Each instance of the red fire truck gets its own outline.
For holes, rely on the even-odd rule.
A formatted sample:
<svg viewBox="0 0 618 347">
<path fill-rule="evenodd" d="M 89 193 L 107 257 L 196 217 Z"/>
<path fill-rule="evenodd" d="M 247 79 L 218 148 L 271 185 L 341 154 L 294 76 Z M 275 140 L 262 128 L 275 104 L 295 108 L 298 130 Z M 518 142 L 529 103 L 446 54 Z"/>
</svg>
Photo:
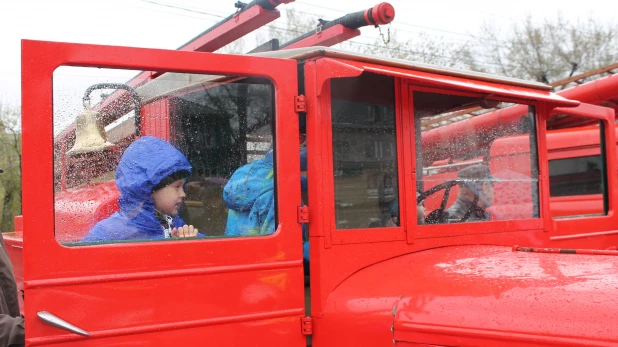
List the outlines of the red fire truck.
<svg viewBox="0 0 618 347">
<path fill-rule="evenodd" d="M 244 55 L 89 45 L 25 40 L 22 44 L 23 229 L 4 238 L 24 289 L 27 345 L 100 346 L 141 345 L 293 346 L 618 346 L 617 309 L 618 251 L 591 244 L 585 249 L 546 248 L 558 237 L 575 237 L 592 230 L 610 240 L 618 220 L 615 210 L 618 199 L 615 145 L 615 124 L 613 110 L 563 98 L 538 83 L 357 54 L 323 47 L 307 47 Z M 96 222 L 118 210 L 113 174 L 123 149 L 145 134 L 170 141 L 187 156 L 193 167 L 182 217 L 205 233 L 206 237 L 185 240 L 81 242 L 81 236 Z M 604 204 L 602 211 L 566 219 L 552 217 L 549 161 L 552 157 L 552 124 L 566 120 L 584 120 L 600 138 L 598 172 Z M 483 159 L 488 155 L 502 166 L 494 171 L 496 208 L 490 220 L 419 223 L 417 204 L 443 192 L 431 189 L 433 177 L 447 166 Z M 273 151 L 276 218 L 277 230 L 267 235 L 226 235 L 227 208 L 222 199 L 222 189 L 236 169 Z M 454 141 L 446 136 L 426 147 L 427 121 L 474 106 L 498 113 L 509 106 L 526 109 L 515 131 L 493 133 L 491 142 L 479 131 Z M 308 194 L 301 195 L 299 150 L 306 137 Z M 307 225 L 310 248 L 310 273 L 304 276 L 302 223 Z M 393 16 L 387 6 L 361 12 L 366 22 L 376 21 L 375 12 Z M 109 94 L 95 96 L 97 89 L 121 88 Z M 229 20 L 242 22 L 244 10 Z M 510 153 L 518 160 L 501 160 Z M 76 116 L 84 103 L 87 112 Z"/>
</svg>

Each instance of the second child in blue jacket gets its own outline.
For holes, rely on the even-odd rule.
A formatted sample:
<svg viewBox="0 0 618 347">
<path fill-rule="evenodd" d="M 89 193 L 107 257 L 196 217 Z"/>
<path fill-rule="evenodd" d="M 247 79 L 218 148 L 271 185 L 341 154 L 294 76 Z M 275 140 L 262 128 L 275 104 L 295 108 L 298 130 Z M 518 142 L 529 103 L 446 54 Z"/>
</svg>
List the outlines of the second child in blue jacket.
<svg viewBox="0 0 618 347">
<path fill-rule="evenodd" d="M 259 235 L 268 235 L 274 233 L 276 228 L 275 221 L 274 170 L 273 163 L 273 153 L 270 151 L 265 154 L 264 158 L 259 159 L 245 165 L 236 170 L 226 185 L 223 192 L 223 198 L 229 210 L 225 233 L 228 236 Z M 306 234 L 306 225 L 303 224 L 303 252 L 305 264 L 305 270 L 308 271 L 309 249 L 308 238 Z M 307 160 L 306 151 L 304 147 L 300 152 L 301 171 L 307 171 Z M 301 191 L 307 191 L 307 178 L 301 175 Z"/>
</svg>

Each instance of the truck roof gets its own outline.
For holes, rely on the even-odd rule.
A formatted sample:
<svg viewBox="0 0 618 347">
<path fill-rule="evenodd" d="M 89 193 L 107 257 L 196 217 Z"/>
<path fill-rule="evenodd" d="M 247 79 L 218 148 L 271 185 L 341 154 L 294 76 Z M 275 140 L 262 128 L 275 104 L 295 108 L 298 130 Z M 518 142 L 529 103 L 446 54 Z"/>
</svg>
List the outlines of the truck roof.
<svg viewBox="0 0 618 347">
<path fill-rule="evenodd" d="M 544 98 L 548 97 L 554 101 L 560 101 L 561 106 L 571 106 L 566 99 L 551 97 L 551 87 L 542 83 L 458 69 L 440 67 L 435 65 L 405 60 L 380 57 L 374 55 L 357 53 L 323 46 L 309 47 L 248 54 L 254 56 L 287 59 L 302 61 L 319 57 L 328 57 L 336 59 L 343 59 L 355 62 L 372 64 L 397 69 L 417 71 L 451 77 L 456 77 L 505 85 L 504 91 L 508 93 L 510 86 L 527 88 L 532 96 Z M 221 82 L 238 79 L 238 76 L 228 76 L 170 72 L 166 72 L 136 89 L 144 105 L 168 94 L 178 92 L 183 89 L 206 82 Z M 115 105 L 118 116 L 130 111 L 131 105 L 127 104 L 125 108 Z M 66 133 L 62 132 L 56 139 L 64 138 Z M 74 129 L 70 126 L 66 131 L 71 133 Z M 120 136 L 124 136 L 127 131 L 132 129 L 125 129 Z"/>
<path fill-rule="evenodd" d="M 459 69 L 441 67 L 436 65 L 411 61 L 409 60 L 380 57 L 378 56 L 347 51 L 323 46 L 309 47 L 258 53 L 251 55 L 278 58 L 284 58 L 300 60 L 304 60 L 320 56 L 346 59 L 363 62 L 378 64 L 386 66 L 424 71 L 438 74 L 468 78 L 511 85 L 520 86 L 541 90 L 550 91 L 552 87 L 543 83 L 514 78 L 499 76 L 490 74 Z"/>
<path fill-rule="evenodd" d="M 254 56 L 296 60 L 301 61 L 319 57 L 326 57 L 342 59 L 363 63 L 369 63 L 388 67 L 426 72 L 452 77 L 457 77 L 527 88 L 544 92 L 550 92 L 552 87 L 542 83 L 464 70 L 440 67 L 436 65 L 422 63 L 401 59 L 384 58 L 368 54 L 361 54 L 333 48 L 319 46 L 248 54 Z M 175 92 L 192 85 L 196 85 L 205 82 L 222 82 L 229 78 L 219 75 L 210 75 L 186 73 L 166 72 L 144 85 L 136 89 L 141 98 L 143 103 L 147 103 L 168 93 Z M 170 88 L 170 84 L 164 81 L 173 81 L 174 88 Z M 232 80 L 237 77 L 231 76 Z"/>
</svg>

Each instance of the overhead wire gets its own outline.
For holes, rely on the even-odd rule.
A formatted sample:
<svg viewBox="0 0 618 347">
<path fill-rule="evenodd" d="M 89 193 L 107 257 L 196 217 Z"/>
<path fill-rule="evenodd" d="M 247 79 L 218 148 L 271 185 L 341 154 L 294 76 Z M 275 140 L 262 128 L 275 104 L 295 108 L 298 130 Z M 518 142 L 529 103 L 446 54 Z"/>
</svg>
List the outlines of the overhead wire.
<svg viewBox="0 0 618 347">
<path fill-rule="evenodd" d="M 470 38 L 474 40 L 483 42 L 483 46 L 487 46 L 499 48 L 509 48 L 500 41 L 492 42 L 485 38 L 469 34 L 467 34 L 441 29 L 423 26 L 398 21 L 391 24 L 397 32 L 404 32 L 412 34 L 417 34 L 420 32 L 400 28 L 399 25 L 405 25 L 411 27 L 418 28 L 426 30 L 442 32 Z M 312 4 L 306 3 L 302 1 L 294 1 L 297 3 L 323 9 L 325 9 L 342 13 L 347 13 L 349 12 L 333 8 Z M 441 41 L 446 40 L 460 43 L 459 40 L 451 37 L 434 35 L 427 33 L 428 35 L 439 38 Z M 295 8 L 293 11 L 318 18 L 324 17 L 320 15 Z M 484 54 L 476 53 L 484 58 L 488 58 L 488 56 Z M 369 39 L 364 37 L 361 39 Z M 425 31 L 419 31 L 422 33 Z"/>
<path fill-rule="evenodd" d="M 476 38 L 474 35 L 457 32 L 436 28 L 424 26 L 399 21 L 395 24 L 421 28 L 427 30 L 437 31 L 456 35 L 461 36 L 468 36 L 466 37 Z M 304 5 L 319 8 L 325 9 L 342 13 L 347 13 L 347 11 L 332 8 L 314 4 L 296 0 L 295 2 Z"/>
<path fill-rule="evenodd" d="M 394 51 L 427 57 L 431 57 L 440 58 L 452 61 L 459 62 L 465 62 L 472 63 L 480 65 L 489 66 L 503 66 L 514 67 L 516 66 L 505 64 L 501 64 L 492 62 L 484 61 L 473 61 L 471 60 L 431 53 L 422 52 L 397 48 L 376 47 L 375 45 L 359 42 L 351 40 L 348 40 L 342 43 L 347 43 L 349 44 L 367 46 L 378 49 L 378 50 L 382 49 Z"/>
<path fill-rule="evenodd" d="M 137 5 L 127 5 L 130 7 L 138 9 L 168 14 L 179 16 L 205 20 L 213 23 L 213 24 L 218 22 L 220 20 L 218 20 L 211 18 L 206 18 L 202 16 L 196 16 L 188 14 L 183 14 L 175 12 L 167 11 L 150 7 L 144 7 Z M 138 0 L 141 1 L 143 0 Z"/>
<path fill-rule="evenodd" d="M 185 11 L 202 14 L 204 15 L 216 17 L 221 19 L 225 18 L 225 16 L 219 15 L 214 14 L 203 11 L 192 9 L 186 7 L 165 3 L 149 0 L 138 0 L 146 3 L 150 3 L 156 5 L 166 7 L 180 10 Z"/>
<path fill-rule="evenodd" d="M 309 16 L 312 16 L 316 18 L 320 18 L 324 16 L 297 9 L 294 9 L 295 12 L 305 14 Z M 461 43 L 461 41 L 457 39 L 448 37 L 441 36 L 438 38 L 442 41 L 443 40 L 448 40 L 454 42 Z M 489 43 L 485 42 L 484 46 L 489 46 L 496 47 L 507 48 L 507 46 L 494 43 Z M 367 41 L 372 39 L 364 36 L 359 39 L 366 41 L 365 43 L 369 45 L 374 45 L 374 42 Z M 398 28 L 395 29 L 398 31 L 406 32 L 414 34 L 418 34 L 419 33 L 414 31 Z M 476 55 L 485 58 L 491 58 L 486 54 L 480 53 L 476 53 Z M 483 40 L 482 38 L 478 38 L 473 36 L 467 35 L 474 38 L 478 40 Z M 384 49 L 390 49 L 387 47 L 380 47 Z M 317 7 L 326 8 L 324 7 L 315 5 Z M 439 36 L 429 34 L 432 36 L 437 37 Z M 338 12 L 344 12 L 343 10 Z M 479 65 L 484 65 L 483 63 Z M 508 66 L 507 64 L 503 66 Z"/>
<path fill-rule="evenodd" d="M 442 32 L 454 35 L 462 36 L 485 42 L 486 45 L 504 48 L 509 48 L 504 45 L 507 42 L 498 40 L 496 43 L 491 42 L 484 38 L 469 34 L 442 29 L 399 21 L 398 21 L 392 25 L 396 27 L 402 25 L 410 27 L 414 27 L 432 31 Z M 493 12 L 478 12 L 476 13 L 481 13 L 492 18 L 503 18 L 516 23 L 527 23 L 528 19 L 526 18 L 517 18 L 501 14 L 497 14 Z M 303 1 L 295 0 L 295 2 L 306 6 L 325 9 L 342 13 L 346 13 L 346 11 L 340 9 L 336 9 Z M 531 19 L 532 24 L 543 25 L 546 23 Z M 589 34 L 593 34 L 593 32 L 587 31 L 582 32 Z M 406 30 L 399 28 L 396 29 L 400 31 L 406 31 Z M 406 32 L 414 33 L 411 30 Z M 582 31 L 580 27 L 578 30 Z"/>
<path fill-rule="evenodd" d="M 439 58 L 457 62 L 461 61 L 478 64 L 484 66 L 510 66 L 487 61 L 472 61 L 454 57 L 450 57 L 433 53 L 420 52 L 411 50 L 407 50 L 399 48 L 377 47 L 374 44 L 361 42 L 350 40 L 344 41 L 347 43 L 358 46 L 362 46 L 375 47 L 376 49 L 393 50 L 402 53 L 406 53 L 419 56 Z M 197 14 L 205 15 L 222 19 L 227 17 L 226 16 L 218 15 L 201 10 L 150 0 L 137 0 L 139 1 L 151 4 Z M 282 28 L 272 24 L 267 24 L 262 28 L 270 28 L 272 29 L 301 35 L 306 33 L 288 28 Z M 317 5 L 310 5 L 312 6 L 322 8 L 339 12 L 346 13 L 345 11 L 339 10 Z M 315 15 L 303 11 L 299 11 L 306 14 Z M 177 13 L 173 13 L 177 15 L 183 16 L 183 14 Z M 306 4 L 305 2 L 297 1 L 298 3 Z"/>
<path fill-rule="evenodd" d="M 224 18 L 228 16 L 216 15 L 205 11 L 178 5 L 174 5 L 167 3 L 160 2 L 151 0 L 137 0 L 144 2 L 175 9 L 207 15 L 214 16 L 220 18 Z M 406 25 L 406 26 L 422 28 L 422 29 L 442 32 L 471 38 L 478 39 L 475 35 L 467 34 L 441 29 L 423 26 L 398 21 L 392 25 Z M 305 5 L 325 9 L 342 13 L 349 13 L 346 11 L 332 8 L 308 3 L 301 1 L 294 1 L 296 2 Z M 320 17 L 320 15 L 301 10 L 295 9 L 295 11 L 316 17 Z M 396 29 L 398 30 L 411 33 L 416 33 L 409 30 L 401 29 Z M 215 12 L 223 13 L 219 11 L 215 11 Z"/>
</svg>

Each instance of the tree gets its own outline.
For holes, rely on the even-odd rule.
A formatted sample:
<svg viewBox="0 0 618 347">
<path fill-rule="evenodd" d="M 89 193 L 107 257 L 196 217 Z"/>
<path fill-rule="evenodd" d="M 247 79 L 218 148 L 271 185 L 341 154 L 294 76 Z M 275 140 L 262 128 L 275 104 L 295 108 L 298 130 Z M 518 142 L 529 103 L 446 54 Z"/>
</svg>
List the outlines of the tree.
<svg viewBox="0 0 618 347">
<path fill-rule="evenodd" d="M 397 38 L 398 34 L 394 29 L 379 29 L 383 32 L 373 43 L 345 42 L 341 44 L 342 48 L 349 51 L 361 53 L 415 61 L 425 63 L 432 63 L 438 65 L 450 67 L 459 67 L 464 66 L 459 62 L 462 58 L 452 56 L 452 44 L 446 42 L 440 38 L 423 33 L 406 41 L 401 41 Z M 255 36 L 255 44 L 258 46 L 274 38 L 278 39 L 281 46 L 302 35 L 315 31 L 320 20 L 325 18 L 319 14 L 309 13 L 291 8 L 287 8 L 283 12 L 283 20 L 263 27 L 257 30 Z M 222 48 L 218 52 L 241 54 L 247 45 L 246 38 L 242 38 Z"/>
<path fill-rule="evenodd" d="M 0 176 L 0 231 L 13 231 L 14 227 L 13 222 L 13 216 L 21 214 L 21 138 L 20 121 L 21 111 L 19 107 L 8 106 L 0 101 L 0 166 L 4 171 Z"/>
<path fill-rule="evenodd" d="M 457 42 L 423 32 L 408 39 L 400 39 L 398 31 L 381 28 L 383 34 L 372 43 L 360 43 L 353 40 L 341 44 L 342 48 L 350 51 L 437 65 L 442 67 L 459 68 L 549 83 L 605 66 L 618 61 L 618 26 L 614 23 L 601 23 L 592 17 L 574 22 L 565 19 L 560 14 L 554 19 L 548 19 L 541 23 L 534 22 L 530 14 L 523 22 L 514 24 L 504 33 L 489 21 L 483 24 L 478 35 Z M 316 29 L 320 16 L 286 7 L 284 21 L 268 25 L 258 30 L 255 37 L 258 45 L 272 38 L 277 38 L 283 44 L 298 36 Z M 234 43 L 223 51 L 241 53 L 238 49 L 244 44 Z"/>
<path fill-rule="evenodd" d="M 555 20 L 546 20 L 542 23 L 535 23 L 529 15 L 523 23 L 514 24 L 504 36 L 494 24 L 485 23 L 476 39 L 468 43 L 458 51 L 454 51 L 453 55 L 459 57 L 467 56 L 464 62 L 466 68 L 520 78 L 549 83 L 611 64 L 618 61 L 618 27 L 615 23 L 603 24 L 591 17 L 584 20 L 571 22 L 558 15 Z"/>
<path fill-rule="evenodd" d="M 442 38 L 423 33 L 405 41 L 400 41 L 398 31 L 385 27 L 375 30 L 380 30 L 380 36 L 372 43 L 361 43 L 354 40 L 341 43 L 341 48 L 349 51 L 391 58 L 402 59 L 448 67 L 463 67 L 473 63 L 469 58 L 467 64 L 460 62 L 465 59 L 465 51 L 460 54 L 459 49 L 465 45 L 459 44 L 454 46 L 452 42 L 447 42 Z M 318 22 L 323 18 L 321 15 L 304 12 L 287 7 L 284 11 L 284 19 L 281 23 L 271 24 L 257 31 L 256 40 L 257 45 L 267 41 L 272 38 L 277 38 L 282 45 L 302 35 L 316 30 Z"/>
<path fill-rule="evenodd" d="M 455 45 L 451 42 L 448 42 L 441 37 L 433 36 L 423 32 L 405 41 L 399 40 L 399 33 L 395 30 L 390 29 L 386 34 L 382 31 L 380 36 L 371 44 L 362 45 L 351 43 L 342 43 L 343 48 L 362 53 L 376 55 L 376 56 L 407 60 L 419 63 L 432 64 L 439 66 L 452 68 L 463 67 L 462 60 L 466 60 L 465 56 L 458 54 L 459 44 Z"/>
</svg>

